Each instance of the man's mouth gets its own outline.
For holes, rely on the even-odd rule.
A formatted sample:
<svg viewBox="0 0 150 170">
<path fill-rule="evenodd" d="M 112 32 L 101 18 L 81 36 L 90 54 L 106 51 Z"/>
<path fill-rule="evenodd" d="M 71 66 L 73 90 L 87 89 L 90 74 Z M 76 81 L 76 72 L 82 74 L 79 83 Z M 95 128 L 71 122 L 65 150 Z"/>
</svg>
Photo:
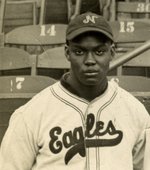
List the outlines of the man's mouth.
<svg viewBox="0 0 150 170">
<path fill-rule="evenodd" d="M 93 69 L 89 70 L 91 69 L 87 70 L 84 72 L 84 75 L 89 76 L 97 76 L 98 75 L 98 71 Z"/>
<path fill-rule="evenodd" d="M 98 74 L 98 72 L 85 72 L 84 75 L 89 76 L 97 76 Z"/>
</svg>

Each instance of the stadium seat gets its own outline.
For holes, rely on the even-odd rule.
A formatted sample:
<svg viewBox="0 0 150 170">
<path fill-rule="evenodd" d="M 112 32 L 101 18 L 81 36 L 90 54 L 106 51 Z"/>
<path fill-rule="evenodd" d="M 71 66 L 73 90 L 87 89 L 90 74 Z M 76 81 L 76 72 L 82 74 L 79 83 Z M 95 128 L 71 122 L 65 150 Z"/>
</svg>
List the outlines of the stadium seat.
<svg viewBox="0 0 150 170">
<path fill-rule="evenodd" d="M 52 48 L 48 50 L 47 50 L 41 54 L 37 56 L 37 74 L 41 75 L 46 74 L 48 76 L 52 77 L 56 79 L 60 79 L 64 71 L 68 70 L 70 66 L 70 64 L 66 58 L 65 54 L 64 53 L 64 47 L 54 47 L 56 48 Z"/>
<path fill-rule="evenodd" d="M 150 49 L 145 52 L 139 55 L 135 58 L 129 61 L 123 65 L 122 74 L 125 75 L 139 75 L 147 77 L 150 77 L 150 54 L 149 56 L 150 52 Z"/>
<path fill-rule="evenodd" d="M 14 29 L 5 35 L 5 40 L 4 44 L 7 45 L 11 46 L 14 45 L 18 47 L 23 48 L 29 52 L 31 54 L 38 54 L 43 52 L 47 49 L 57 46 L 61 46 L 64 45 L 66 40 L 65 37 L 67 25 L 63 24 L 48 24 L 44 25 L 35 25 L 25 26 Z"/>
<path fill-rule="evenodd" d="M 111 0 L 110 8 L 111 12 L 111 19 L 112 21 L 117 20 L 142 20 L 140 19 L 149 20 L 150 18 L 150 1 L 148 0 L 129 0 L 121 1 Z"/>
<path fill-rule="evenodd" d="M 31 0 L 25 1 L 27 0 L 20 1 L 18 0 L 14 1 L 6 0 L 6 2 L 3 6 L 4 9 L 1 9 L 4 14 L 2 14 L 3 18 L 3 32 L 7 33 L 8 32 L 17 27 L 23 26 L 26 25 L 32 25 L 37 24 L 37 11 L 36 2 L 35 0 Z"/>
<path fill-rule="evenodd" d="M 83 13 L 89 11 L 99 14 L 101 14 L 102 13 L 101 8 L 102 8 L 101 5 L 101 0 L 91 0 L 93 1 L 89 0 L 80 0 L 80 4 L 81 2 L 80 7 L 80 13 Z"/>
<path fill-rule="evenodd" d="M 34 55 L 30 55 L 25 51 L 21 49 L 17 48 L 9 47 L 1 47 L 0 50 L 0 71 L 1 75 L 19 75 L 23 74 L 35 75 L 36 73 L 36 56 Z"/>
<path fill-rule="evenodd" d="M 40 76 L 1 76 L 0 79 L 0 144 L 2 139 L 2 138 L 6 130 L 8 125 L 9 119 L 11 115 L 17 108 L 21 106 L 27 102 L 36 94 L 42 90 L 50 85 L 51 85 L 57 81 L 53 79 L 48 77 Z"/>
<path fill-rule="evenodd" d="M 129 50 L 139 46 L 150 39 L 149 29 L 150 27 L 150 22 L 146 22 L 141 20 L 142 21 L 110 21 L 110 24 L 112 28 L 114 36 L 114 39 L 117 46 L 117 50 L 123 51 L 125 52 L 129 51 Z"/>
<path fill-rule="evenodd" d="M 139 93 L 137 92 L 141 92 L 141 94 L 145 92 L 149 92 L 150 95 L 150 78 L 148 78 L 141 76 L 128 76 L 124 75 L 122 76 L 108 76 L 108 78 L 109 80 L 114 79 L 121 87 L 130 92 L 131 92 L 136 95 L 137 94 Z"/>
<path fill-rule="evenodd" d="M 150 27 L 150 22 L 142 21 L 111 21 L 110 24 L 112 28 L 114 35 L 115 44 L 116 50 L 116 57 L 120 57 L 127 52 L 129 52 L 136 48 L 140 47 L 141 45 L 150 39 L 149 29 Z M 131 67 L 133 63 L 133 67 L 143 67 L 141 71 L 138 72 L 143 72 L 144 67 L 148 67 L 148 65 L 150 65 L 148 54 L 150 52 L 148 49 L 148 51 L 142 54 L 138 57 L 124 65 L 125 68 L 125 66 L 129 66 Z M 118 72 L 118 74 L 122 74 L 122 71 L 119 67 Z M 126 72 L 127 74 L 130 73 L 132 74 L 132 70 Z M 141 75 L 144 73 L 139 73 L 136 75 L 141 74 Z"/>
<path fill-rule="evenodd" d="M 71 0 L 54 0 L 56 1 L 52 0 L 41 0 L 40 18 L 40 24 L 67 24 L 70 19 L 71 15 Z"/>
<path fill-rule="evenodd" d="M 74 12 L 72 16 L 71 17 L 72 19 L 76 17 L 79 14 L 89 11 L 102 15 L 108 20 L 109 20 L 110 16 L 110 9 L 109 11 L 110 4 L 110 0 L 76 0 L 75 3 Z"/>
</svg>

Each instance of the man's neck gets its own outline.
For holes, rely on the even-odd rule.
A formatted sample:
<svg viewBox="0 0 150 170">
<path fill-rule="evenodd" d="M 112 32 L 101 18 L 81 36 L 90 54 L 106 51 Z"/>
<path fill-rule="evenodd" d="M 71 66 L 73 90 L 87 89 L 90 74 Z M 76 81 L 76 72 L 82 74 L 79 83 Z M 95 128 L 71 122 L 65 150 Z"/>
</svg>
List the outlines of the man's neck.
<svg viewBox="0 0 150 170">
<path fill-rule="evenodd" d="M 98 83 L 100 84 L 94 86 L 90 85 L 90 86 L 83 85 L 74 80 L 69 74 L 66 79 L 67 80 L 65 80 L 69 87 L 69 88 L 68 91 L 71 87 L 71 93 L 72 92 L 79 96 L 80 97 L 81 97 L 89 101 L 91 101 L 97 97 L 103 94 L 107 88 L 108 84 L 107 79 L 106 77 L 106 80 L 102 81 L 102 83 Z"/>
</svg>

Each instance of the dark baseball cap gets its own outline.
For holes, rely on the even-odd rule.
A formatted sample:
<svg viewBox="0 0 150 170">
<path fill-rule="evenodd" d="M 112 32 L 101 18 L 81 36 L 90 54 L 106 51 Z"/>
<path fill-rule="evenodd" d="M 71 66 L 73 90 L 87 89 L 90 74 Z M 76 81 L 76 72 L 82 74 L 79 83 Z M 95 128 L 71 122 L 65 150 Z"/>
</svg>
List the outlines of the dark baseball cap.
<svg viewBox="0 0 150 170">
<path fill-rule="evenodd" d="M 103 16 L 95 14 L 95 13 L 90 12 L 86 12 L 86 13 L 76 16 L 77 17 L 69 22 L 66 32 L 66 38 L 67 40 L 71 40 L 80 35 L 86 32 L 96 32 L 100 33 L 104 35 L 109 39 L 112 41 L 113 41 L 113 35 L 112 30 L 109 24 L 105 18 Z"/>
</svg>

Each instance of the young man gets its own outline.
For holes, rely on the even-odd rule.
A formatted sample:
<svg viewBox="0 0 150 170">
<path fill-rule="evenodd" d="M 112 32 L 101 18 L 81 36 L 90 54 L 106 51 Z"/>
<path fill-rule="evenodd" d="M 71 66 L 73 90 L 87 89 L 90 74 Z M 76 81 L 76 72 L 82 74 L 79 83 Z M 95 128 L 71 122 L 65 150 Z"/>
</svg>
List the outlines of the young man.
<svg viewBox="0 0 150 170">
<path fill-rule="evenodd" d="M 11 117 L 8 129 L 3 139 L 0 154 L 0 170 L 78 170 L 144 170 L 150 169 L 150 159 L 148 142 L 146 141 L 150 126 L 150 119 L 148 114 L 143 105 L 135 98 L 130 94 L 121 88 L 113 81 L 107 82 L 107 73 L 109 68 L 109 64 L 114 54 L 113 45 L 113 36 L 112 31 L 108 23 L 101 16 L 91 13 L 85 13 L 77 17 L 69 23 L 66 35 L 67 42 L 65 49 L 66 56 L 71 65 L 70 72 L 64 75 L 60 81 L 42 91 L 26 104 L 17 110 Z"/>
</svg>

